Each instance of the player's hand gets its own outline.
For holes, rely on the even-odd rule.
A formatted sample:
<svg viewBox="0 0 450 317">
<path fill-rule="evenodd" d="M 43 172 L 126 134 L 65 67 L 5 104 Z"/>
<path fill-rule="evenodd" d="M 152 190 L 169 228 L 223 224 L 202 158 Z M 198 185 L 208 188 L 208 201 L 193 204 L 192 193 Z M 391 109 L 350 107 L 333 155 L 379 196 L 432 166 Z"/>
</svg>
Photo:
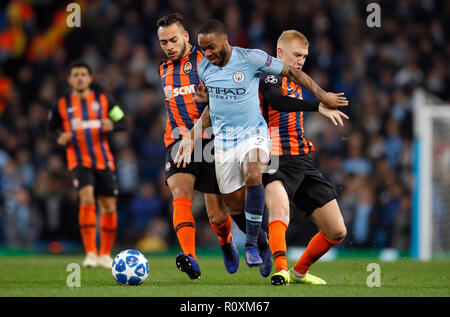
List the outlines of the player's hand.
<svg viewBox="0 0 450 317">
<path fill-rule="evenodd" d="M 174 161 L 178 169 L 182 165 L 184 169 L 185 168 L 187 164 L 191 164 L 191 159 L 192 153 L 194 146 L 194 142 L 191 137 L 189 133 L 188 135 L 183 138 L 180 142 L 180 145 L 177 152 Z"/>
<path fill-rule="evenodd" d="M 72 134 L 64 132 L 60 134 L 57 140 L 57 143 L 62 146 L 66 146 L 68 144 L 72 137 Z"/>
<path fill-rule="evenodd" d="M 335 93 L 327 92 L 320 100 L 321 102 L 325 107 L 334 109 L 338 107 L 347 106 L 348 106 L 348 101 L 346 97 L 345 98 L 344 93 Z"/>
<path fill-rule="evenodd" d="M 321 102 L 319 105 L 319 113 L 323 115 L 331 120 L 335 126 L 340 125 L 340 126 L 344 126 L 342 118 L 346 119 L 350 118 L 342 112 L 336 109 L 332 109 L 325 107 Z"/>
<path fill-rule="evenodd" d="M 82 120 L 79 118 L 75 118 L 71 120 L 71 128 L 76 131 L 82 129 Z"/>
<path fill-rule="evenodd" d="M 114 129 L 114 125 L 112 120 L 108 118 L 104 119 L 103 118 L 101 122 L 103 130 L 106 132 L 112 131 Z"/>
<path fill-rule="evenodd" d="M 208 99 L 208 94 L 206 88 L 202 85 L 198 85 L 200 86 L 194 86 L 195 92 L 195 102 L 198 103 L 207 103 L 209 98 Z"/>
</svg>

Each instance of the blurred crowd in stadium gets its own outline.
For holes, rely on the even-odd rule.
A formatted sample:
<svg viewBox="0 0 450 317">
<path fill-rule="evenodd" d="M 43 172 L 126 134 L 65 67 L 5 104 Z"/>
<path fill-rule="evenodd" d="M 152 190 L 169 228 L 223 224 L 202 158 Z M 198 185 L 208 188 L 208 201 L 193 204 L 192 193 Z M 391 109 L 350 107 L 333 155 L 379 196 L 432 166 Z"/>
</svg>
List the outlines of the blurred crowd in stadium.
<svg viewBox="0 0 450 317">
<path fill-rule="evenodd" d="M 412 115 L 411 96 L 414 88 L 420 86 L 446 101 L 450 101 L 448 61 L 450 57 L 449 25 L 450 3 L 445 1 L 419 0 L 381 2 L 381 28 L 371 28 L 366 25 L 366 5 L 372 1 L 332 0 L 328 1 L 206 0 L 79 1 L 82 11 L 81 28 L 68 28 L 65 22 L 67 1 L 18 1 L 0 5 L 0 244 L 16 247 L 33 247 L 39 242 L 80 240 L 77 224 L 77 200 L 66 166 L 64 149 L 53 144 L 46 136 L 47 112 L 59 96 L 67 92 L 66 67 L 71 60 L 80 58 L 89 63 L 94 71 L 96 86 L 110 94 L 126 109 L 129 130 L 112 136 L 120 187 L 118 244 L 136 244 L 143 250 L 160 250 L 177 246 L 171 223 L 170 195 L 162 176 L 164 157 L 163 131 L 165 124 L 165 110 L 158 71 L 159 63 L 163 57 L 156 34 L 156 20 L 165 14 L 179 11 L 184 15 L 192 43 L 196 44 L 196 29 L 204 19 L 217 18 L 226 23 L 231 45 L 263 49 L 274 56 L 277 37 L 284 29 L 297 29 L 306 35 L 310 42 L 309 54 L 304 69 L 323 87 L 332 92 L 344 92 L 351 104 L 345 111 L 350 117 L 344 128 L 336 127 L 315 112 L 305 115 L 305 136 L 314 143 L 316 150 L 312 155 L 325 176 L 337 187 L 338 199 L 349 233 L 342 247 L 364 247 L 408 249 L 413 182 Z M 198 200 L 194 202 L 199 246 L 218 246 L 217 239 L 208 222 L 200 194 Z M 287 236 L 289 245 L 305 245 L 315 228 L 301 213 L 296 212 Z M 305 93 L 305 100 L 312 95 Z"/>
</svg>

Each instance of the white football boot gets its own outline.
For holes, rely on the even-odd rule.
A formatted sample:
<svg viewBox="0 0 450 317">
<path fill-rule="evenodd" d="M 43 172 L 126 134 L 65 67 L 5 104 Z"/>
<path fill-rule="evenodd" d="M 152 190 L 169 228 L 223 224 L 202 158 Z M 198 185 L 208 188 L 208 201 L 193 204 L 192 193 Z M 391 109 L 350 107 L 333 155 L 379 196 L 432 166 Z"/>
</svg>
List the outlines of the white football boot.
<svg viewBox="0 0 450 317">
<path fill-rule="evenodd" d="M 104 254 L 106 255 L 102 255 L 97 258 L 97 264 L 98 266 L 110 269 L 112 268 L 113 259 L 112 258 L 109 254 Z"/>
<path fill-rule="evenodd" d="M 92 252 L 89 252 L 84 260 L 82 264 L 83 267 L 97 267 L 97 257 L 96 253 Z"/>
</svg>

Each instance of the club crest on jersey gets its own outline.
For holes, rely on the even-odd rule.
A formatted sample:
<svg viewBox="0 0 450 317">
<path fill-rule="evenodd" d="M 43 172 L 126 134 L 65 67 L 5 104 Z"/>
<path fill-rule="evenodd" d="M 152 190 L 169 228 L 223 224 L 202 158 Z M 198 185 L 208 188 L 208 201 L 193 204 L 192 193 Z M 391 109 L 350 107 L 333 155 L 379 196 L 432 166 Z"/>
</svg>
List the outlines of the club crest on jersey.
<svg viewBox="0 0 450 317">
<path fill-rule="evenodd" d="M 189 61 L 187 62 L 186 62 L 183 69 L 186 74 L 189 74 L 191 72 L 192 68 L 193 67 L 191 62 Z"/>
<path fill-rule="evenodd" d="M 238 71 L 233 74 L 233 80 L 238 83 L 240 83 L 244 81 L 245 77 L 244 73 Z"/>
<path fill-rule="evenodd" d="M 265 79 L 265 83 L 272 84 L 276 84 L 278 81 L 277 77 L 273 75 L 268 75 Z"/>
<path fill-rule="evenodd" d="M 91 105 L 93 111 L 98 111 L 100 108 L 100 106 L 98 102 L 97 101 L 93 101 Z"/>
</svg>

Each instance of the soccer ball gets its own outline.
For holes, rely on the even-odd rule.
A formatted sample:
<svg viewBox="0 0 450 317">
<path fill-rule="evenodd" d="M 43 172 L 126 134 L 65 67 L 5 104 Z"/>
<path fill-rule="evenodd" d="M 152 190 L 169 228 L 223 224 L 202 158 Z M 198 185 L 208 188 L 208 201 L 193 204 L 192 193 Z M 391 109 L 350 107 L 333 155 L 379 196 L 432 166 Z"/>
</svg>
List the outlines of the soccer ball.
<svg viewBox="0 0 450 317">
<path fill-rule="evenodd" d="M 149 274 L 149 263 L 143 254 L 136 250 L 129 249 L 121 252 L 114 258 L 112 265 L 112 274 L 114 278 L 119 284 L 124 285 L 139 285 L 143 283 Z"/>
</svg>

